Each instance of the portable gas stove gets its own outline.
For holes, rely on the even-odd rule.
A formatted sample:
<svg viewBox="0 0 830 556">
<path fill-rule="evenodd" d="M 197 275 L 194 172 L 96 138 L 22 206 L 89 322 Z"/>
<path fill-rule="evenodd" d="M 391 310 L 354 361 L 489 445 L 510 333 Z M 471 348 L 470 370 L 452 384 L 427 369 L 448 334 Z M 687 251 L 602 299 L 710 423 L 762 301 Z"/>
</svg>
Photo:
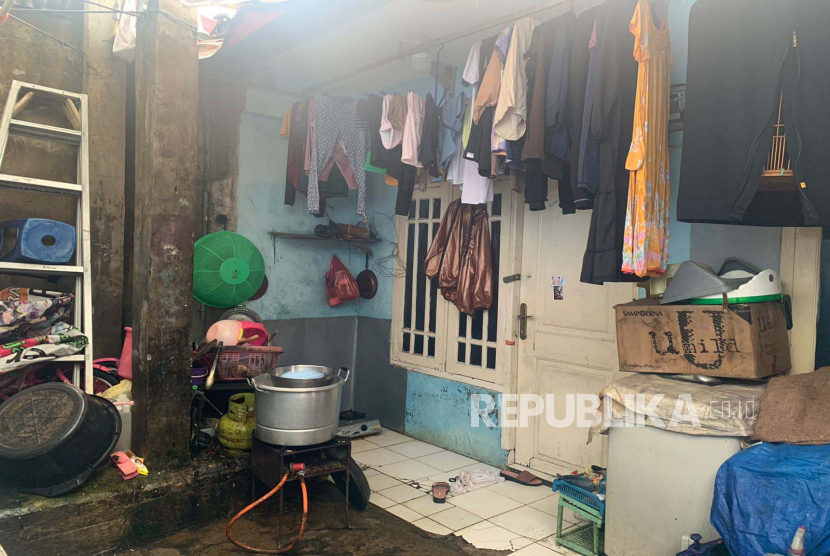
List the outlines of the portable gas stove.
<svg viewBox="0 0 830 556">
<path fill-rule="evenodd" d="M 277 485 L 283 475 L 286 475 L 288 482 L 336 473 L 345 472 L 345 499 L 344 508 L 346 529 L 351 529 L 349 517 L 349 499 L 351 452 L 351 439 L 337 437 L 325 443 L 306 447 L 295 447 L 277 446 L 263 442 L 254 437 L 251 454 L 251 468 L 253 476 L 252 487 L 252 499 L 257 500 L 259 493 L 257 487 L 261 484 L 270 489 Z M 278 531 L 277 536 L 279 547 L 283 546 L 283 534 L 284 490 L 279 489 L 279 504 L 277 512 Z M 294 469 L 301 469 L 301 473 L 296 473 Z"/>
<path fill-rule="evenodd" d="M 339 429 L 337 435 L 339 437 L 355 438 L 380 433 L 381 431 L 381 425 L 379 419 L 367 414 L 351 410 L 341 412 L 339 416 Z"/>
</svg>

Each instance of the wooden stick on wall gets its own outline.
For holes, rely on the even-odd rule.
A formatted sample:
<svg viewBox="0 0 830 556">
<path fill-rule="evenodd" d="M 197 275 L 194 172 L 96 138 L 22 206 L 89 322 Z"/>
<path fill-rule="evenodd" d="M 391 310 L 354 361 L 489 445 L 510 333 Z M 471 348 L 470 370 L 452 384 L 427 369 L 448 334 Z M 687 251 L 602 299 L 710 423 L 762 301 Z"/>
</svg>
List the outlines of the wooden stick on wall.
<svg viewBox="0 0 830 556">
<path fill-rule="evenodd" d="M 69 122 L 75 130 L 80 130 L 81 126 L 81 119 L 80 114 L 77 108 L 70 98 L 66 98 L 64 103 L 62 106 L 63 112 Z"/>
<path fill-rule="evenodd" d="M 33 90 L 27 93 L 17 101 L 13 109 L 12 118 L 14 118 L 28 106 L 34 97 L 35 94 Z"/>
</svg>

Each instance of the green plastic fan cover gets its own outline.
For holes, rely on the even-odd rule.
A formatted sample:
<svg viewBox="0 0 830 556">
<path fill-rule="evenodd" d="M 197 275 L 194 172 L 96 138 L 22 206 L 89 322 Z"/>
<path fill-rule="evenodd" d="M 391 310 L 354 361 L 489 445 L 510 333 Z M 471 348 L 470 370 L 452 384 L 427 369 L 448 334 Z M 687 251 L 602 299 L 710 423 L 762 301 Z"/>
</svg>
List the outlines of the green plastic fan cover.
<svg viewBox="0 0 830 556">
<path fill-rule="evenodd" d="M 259 288 L 263 282 L 265 269 L 262 255 L 253 243 L 242 235 L 226 231 L 210 233 L 196 241 L 194 251 L 194 298 L 207 306 L 218 308 L 234 307 L 248 300 Z"/>
</svg>

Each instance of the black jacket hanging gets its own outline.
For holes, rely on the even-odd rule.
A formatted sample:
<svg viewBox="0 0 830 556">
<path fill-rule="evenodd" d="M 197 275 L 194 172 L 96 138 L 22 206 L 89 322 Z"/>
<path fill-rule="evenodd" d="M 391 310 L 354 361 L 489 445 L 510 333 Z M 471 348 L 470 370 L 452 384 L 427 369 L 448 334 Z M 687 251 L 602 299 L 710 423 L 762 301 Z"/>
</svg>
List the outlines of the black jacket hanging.
<svg viewBox="0 0 830 556">
<path fill-rule="evenodd" d="M 642 280 L 636 276 L 622 273 L 622 251 L 629 179 L 629 171 L 624 167 L 632 138 L 638 66 L 633 56 L 634 37 L 628 28 L 638 0 L 608 0 L 599 8 L 603 13 L 596 17 L 602 22 L 599 58 L 600 70 L 592 114 L 591 134 L 599 138 L 600 165 L 598 190 L 595 198 L 587 247 L 583 262 L 581 282 L 600 284 L 607 282 L 629 282 Z"/>
<path fill-rule="evenodd" d="M 830 3 L 825 0 L 799 0 L 793 3 L 774 0 L 700 0 L 691 8 L 684 134 L 677 218 L 682 221 L 771 226 L 830 226 L 830 162 L 827 155 L 830 142 L 830 112 L 827 108 L 830 79 Z M 759 187 L 762 171 L 770 151 L 781 97 L 781 115 L 786 135 L 786 148 L 794 175 L 789 184 Z"/>
</svg>

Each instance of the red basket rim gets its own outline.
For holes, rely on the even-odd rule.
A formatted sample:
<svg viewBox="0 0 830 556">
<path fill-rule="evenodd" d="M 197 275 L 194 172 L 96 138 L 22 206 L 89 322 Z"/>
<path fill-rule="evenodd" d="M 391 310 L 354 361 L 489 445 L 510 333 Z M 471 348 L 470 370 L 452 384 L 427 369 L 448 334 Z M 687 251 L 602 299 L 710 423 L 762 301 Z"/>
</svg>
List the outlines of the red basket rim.
<svg viewBox="0 0 830 556">
<path fill-rule="evenodd" d="M 230 346 L 222 348 L 222 353 L 230 352 L 231 353 L 243 353 L 247 352 L 254 353 L 273 353 L 279 354 L 284 353 L 285 350 L 281 347 L 275 346 Z"/>
</svg>

